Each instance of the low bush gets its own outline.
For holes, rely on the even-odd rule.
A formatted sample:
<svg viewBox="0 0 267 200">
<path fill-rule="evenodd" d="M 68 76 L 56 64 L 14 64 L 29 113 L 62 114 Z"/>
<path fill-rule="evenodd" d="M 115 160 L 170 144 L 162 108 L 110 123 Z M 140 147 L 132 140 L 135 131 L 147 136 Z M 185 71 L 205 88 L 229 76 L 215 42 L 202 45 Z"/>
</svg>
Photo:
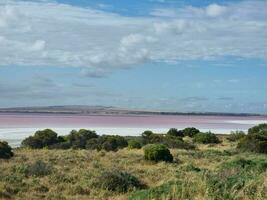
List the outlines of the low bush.
<svg viewBox="0 0 267 200">
<path fill-rule="evenodd" d="M 220 142 L 219 138 L 214 134 L 209 132 L 207 133 L 199 133 L 194 136 L 193 140 L 195 143 L 210 144 L 216 144 L 220 143 Z"/>
<path fill-rule="evenodd" d="M 167 132 L 167 135 L 177 137 L 183 137 L 184 135 L 183 131 L 177 130 L 176 128 L 172 128 L 168 130 L 170 131 Z"/>
<path fill-rule="evenodd" d="M 8 144 L 8 143 L 4 141 L 0 141 L 0 159 L 8 159 L 12 157 L 13 157 L 14 153 L 13 155 L 12 149 Z"/>
<path fill-rule="evenodd" d="M 231 134 L 227 137 L 227 141 L 228 140 L 232 142 L 235 142 L 240 140 L 241 139 L 247 135 L 242 131 L 234 131 L 236 132 L 231 132 Z"/>
<path fill-rule="evenodd" d="M 162 144 L 166 145 L 168 148 L 181 149 L 191 150 L 195 149 L 195 145 L 191 144 L 187 142 L 183 141 L 184 140 L 180 137 L 170 136 L 168 135 L 164 137 L 161 143 Z"/>
<path fill-rule="evenodd" d="M 103 150 L 108 151 L 116 151 L 119 149 L 120 149 L 124 148 L 128 146 L 128 142 L 127 141 L 124 137 L 115 135 L 105 135 L 101 136 L 96 139 L 92 139 L 87 141 L 86 148 L 89 149 L 96 149 L 99 151 Z"/>
<path fill-rule="evenodd" d="M 51 145 L 55 144 L 59 142 L 58 140 L 57 133 L 49 129 L 44 129 L 46 130 L 40 130 L 36 132 L 35 132 L 34 136 L 31 136 L 27 138 L 22 141 L 22 146 L 24 147 L 28 147 L 36 149 L 46 147 L 50 145 Z"/>
<path fill-rule="evenodd" d="M 248 133 L 249 135 L 254 134 L 261 133 L 262 132 L 266 132 L 267 130 L 267 124 L 265 123 L 261 124 L 260 124 L 249 129 L 248 128 Z"/>
<path fill-rule="evenodd" d="M 48 146 L 48 149 L 68 149 L 72 147 L 71 143 L 68 141 L 66 142 L 62 142 L 58 143 Z"/>
<path fill-rule="evenodd" d="M 155 162 L 162 161 L 171 162 L 173 161 L 173 157 L 169 150 L 165 145 L 161 144 L 149 144 L 144 147 L 144 156 L 146 160 L 157 161 Z"/>
<path fill-rule="evenodd" d="M 184 135 L 184 136 L 193 137 L 197 134 L 201 132 L 197 129 L 193 127 L 189 127 L 182 130 L 182 131 Z"/>
<path fill-rule="evenodd" d="M 105 171 L 101 173 L 94 184 L 95 186 L 103 189 L 120 193 L 123 193 L 131 191 L 138 189 L 141 189 L 145 187 L 145 185 L 134 176 L 126 172 L 122 172 L 117 170 L 112 170 L 114 171 Z"/>
<path fill-rule="evenodd" d="M 139 141 L 135 140 L 129 140 L 128 143 L 128 148 L 131 149 L 141 149 L 142 147 L 141 143 Z"/>
<path fill-rule="evenodd" d="M 267 124 L 260 124 L 260 125 L 250 128 L 247 135 L 240 140 L 236 148 L 242 151 L 245 151 L 259 153 L 267 153 Z"/>
<path fill-rule="evenodd" d="M 251 134 L 244 137 L 238 142 L 237 149 L 242 150 L 240 151 L 245 151 L 257 153 L 267 153 L 267 134 L 266 136 L 262 134 Z"/>
<path fill-rule="evenodd" d="M 80 129 L 79 131 L 73 130 L 71 132 L 67 137 L 67 141 L 71 144 L 72 148 L 77 148 L 84 149 L 86 147 L 87 141 L 94 138 L 98 138 L 98 136 L 95 131 L 88 130 L 84 129 Z"/>
<path fill-rule="evenodd" d="M 28 167 L 26 171 L 25 172 L 27 176 L 33 176 L 40 177 L 45 176 L 51 174 L 52 170 L 52 167 L 46 163 L 40 160 L 37 161 L 32 164 L 28 165 Z"/>
</svg>

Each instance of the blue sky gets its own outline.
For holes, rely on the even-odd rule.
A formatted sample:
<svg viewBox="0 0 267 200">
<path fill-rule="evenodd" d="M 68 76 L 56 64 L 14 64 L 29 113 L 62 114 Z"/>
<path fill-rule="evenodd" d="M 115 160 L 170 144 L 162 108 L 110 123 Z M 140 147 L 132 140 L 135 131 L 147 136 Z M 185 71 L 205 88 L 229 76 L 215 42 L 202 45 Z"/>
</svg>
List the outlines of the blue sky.
<svg viewBox="0 0 267 200">
<path fill-rule="evenodd" d="M 0 107 L 59 105 L 100 105 L 113 106 L 137 109 L 190 112 L 203 112 L 207 111 L 220 112 L 243 112 L 267 114 L 267 86 L 266 82 L 267 70 L 267 24 L 266 1 L 233 1 L 197 0 L 185 1 L 163 0 L 144 0 L 140 1 L 126 0 L 122 1 L 110 0 L 93 1 L 81 0 L 61 0 L 55 1 L 49 0 L 29 1 L 5 0 L 0 6 Z"/>
</svg>

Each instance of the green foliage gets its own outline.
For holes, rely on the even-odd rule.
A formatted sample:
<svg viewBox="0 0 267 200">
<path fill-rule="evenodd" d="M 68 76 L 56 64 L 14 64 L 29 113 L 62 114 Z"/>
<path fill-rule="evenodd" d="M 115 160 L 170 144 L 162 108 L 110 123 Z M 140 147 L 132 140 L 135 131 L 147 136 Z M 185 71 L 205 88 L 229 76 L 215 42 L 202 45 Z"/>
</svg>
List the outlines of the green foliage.
<svg viewBox="0 0 267 200">
<path fill-rule="evenodd" d="M 36 162 L 29 164 L 21 164 L 14 166 L 13 165 L 12 171 L 14 174 L 18 174 L 24 177 L 34 176 L 35 177 L 42 177 L 48 175 L 52 173 L 53 169 L 51 166 L 44 162 L 40 160 L 37 160 Z"/>
<path fill-rule="evenodd" d="M 22 146 L 26 147 L 35 148 L 33 149 L 43 148 L 53 144 L 58 143 L 57 133 L 49 129 L 44 129 L 46 130 L 40 130 L 36 132 L 35 132 L 34 136 L 31 136 L 27 138 L 22 141 Z"/>
<path fill-rule="evenodd" d="M 184 142 L 182 138 L 180 137 L 173 136 L 167 135 L 164 137 L 163 137 L 161 142 L 160 143 L 165 145 L 169 148 L 182 149 L 190 150 L 195 149 L 195 146 L 194 145 L 187 142 Z"/>
<path fill-rule="evenodd" d="M 146 160 L 157 161 L 155 162 L 162 161 L 171 162 L 173 161 L 173 157 L 169 150 L 165 145 L 161 144 L 149 144 L 144 147 L 144 156 Z"/>
<path fill-rule="evenodd" d="M 48 149 L 68 149 L 72 147 L 71 143 L 68 141 L 65 141 L 61 142 L 48 146 Z"/>
<path fill-rule="evenodd" d="M 4 141 L 0 141 L 0 159 L 8 159 L 12 157 L 13 157 L 14 153 L 13 155 L 12 149 L 8 144 L 8 143 Z"/>
<path fill-rule="evenodd" d="M 260 124 L 249 129 L 248 132 L 249 135 L 253 134 L 257 134 L 263 132 L 267 132 L 267 124 L 265 123 L 261 124 Z"/>
<path fill-rule="evenodd" d="M 214 134 L 209 132 L 207 133 L 199 133 L 194 136 L 193 140 L 195 143 L 210 144 L 216 144 L 220 143 L 220 142 L 219 138 Z"/>
<path fill-rule="evenodd" d="M 169 182 L 160 186 L 153 188 L 150 189 L 137 191 L 133 193 L 128 196 L 127 200 L 151 200 L 149 199 L 158 200 L 164 199 L 169 200 L 174 200 L 176 199 L 174 193 L 172 192 L 176 190 L 176 183 L 174 182 Z"/>
<path fill-rule="evenodd" d="M 33 176 L 40 177 L 45 176 L 51 174 L 52 170 L 52 167 L 46 163 L 40 160 L 39 160 L 35 162 L 29 165 L 28 165 L 27 169 L 24 169 L 27 176 Z"/>
<path fill-rule="evenodd" d="M 98 151 L 102 150 L 109 151 L 116 151 L 119 149 L 120 149 L 124 148 L 128 146 L 128 142 L 127 141 L 124 137 L 120 136 L 108 135 L 103 135 L 96 139 L 94 139 L 88 140 L 86 147 L 88 149 L 97 149 Z"/>
<path fill-rule="evenodd" d="M 141 149 L 142 147 L 142 145 L 139 141 L 135 140 L 129 140 L 128 143 L 128 148 L 131 149 Z"/>
<path fill-rule="evenodd" d="M 258 133 L 259 134 L 254 133 L 254 134 L 247 135 L 247 136 L 242 138 L 239 142 L 237 146 L 237 150 L 238 149 L 242 151 L 246 151 L 258 153 L 267 153 L 267 134 L 266 136 L 262 134 Z"/>
<path fill-rule="evenodd" d="M 182 131 L 184 135 L 184 136 L 193 137 L 197 134 L 201 132 L 197 129 L 193 127 L 189 127 L 182 130 Z"/>
<path fill-rule="evenodd" d="M 243 192 L 243 195 L 248 197 L 248 199 L 256 199 L 253 190 L 245 190 L 250 187 L 252 179 L 257 179 L 262 173 L 266 172 L 267 168 L 267 160 L 253 160 L 239 159 L 228 162 L 224 163 L 217 172 L 212 173 L 210 172 L 206 174 L 207 186 L 209 195 L 215 199 L 221 200 L 228 199 L 230 200 L 237 199 L 240 192 Z"/>
<path fill-rule="evenodd" d="M 267 124 L 260 124 L 260 125 L 250 128 L 247 135 L 240 140 L 236 148 L 242 151 L 245 151 L 259 153 L 267 153 Z"/>
<path fill-rule="evenodd" d="M 178 131 L 176 128 L 172 128 L 168 130 L 170 131 L 167 132 L 167 135 L 177 137 L 183 137 L 184 135 L 183 131 Z"/>
<path fill-rule="evenodd" d="M 232 142 L 235 142 L 240 140 L 241 139 L 247 135 L 242 131 L 234 131 L 236 132 L 231 132 L 231 134 L 227 137 L 227 141 L 228 140 Z"/>
<path fill-rule="evenodd" d="M 148 130 L 147 130 L 142 133 L 142 137 L 146 138 L 150 137 L 153 133 L 152 131 Z"/>
<path fill-rule="evenodd" d="M 174 134 L 174 137 L 172 134 L 176 131 L 172 129 L 170 129 L 170 132 L 172 132 L 165 135 L 161 134 L 156 134 L 149 132 L 147 132 L 149 133 L 144 135 L 146 135 L 144 140 L 145 140 L 144 144 L 163 144 L 167 146 L 169 148 L 185 149 L 189 150 L 190 149 L 195 149 L 195 146 L 186 142 L 183 141 L 183 138 L 178 136 L 180 134 Z M 144 139 L 144 136 L 143 137 Z"/>
<path fill-rule="evenodd" d="M 145 185 L 139 181 L 136 177 L 126 172 L 122 172 L 117 170 L 112 170 L 114 171 L 105 171 L 101 173 L 97 180 L 94 184 L 95 186 L 103 189 L 120 193 L 124 193 L 130 191 L 136 190 L 137 189 L 141 189 L 145 187 Z"/>
<path fill-rule="evenodd" d="M 97 138 L 98 136 L 95 131 L 88 130 L 82 129 L 78 130 L 80 131 L 72 130 L 71 132 L 67 137 L 67 139 L 70 143 L 73 148 L 77 148 L 84 149 L 86 146 L 87 141 L 94 138 Z"/>
</svg>

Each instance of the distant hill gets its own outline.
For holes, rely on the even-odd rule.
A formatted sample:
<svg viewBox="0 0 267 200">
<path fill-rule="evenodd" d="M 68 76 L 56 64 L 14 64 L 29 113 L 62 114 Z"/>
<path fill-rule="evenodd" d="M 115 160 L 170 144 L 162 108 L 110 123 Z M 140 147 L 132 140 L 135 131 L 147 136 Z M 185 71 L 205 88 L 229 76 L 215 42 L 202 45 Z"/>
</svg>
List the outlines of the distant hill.
<svg viewBox="0 0 267 200">
<path fill-rule="evenodd" d="M 22 113 L 26 114 L 28 113 L 35 114 L 33 113 L 39 114 L 37 113 L 56 114 L 69 114 L 90 115 L 192 115 L 215 116 L 261 116 L 260 114 L 240 113 L 231 113 L 209 112 L 170 112 L 150 111 L 134 110 L 128 109 L 118 108 L 110 106 L 95 106 L 75 105 L 70 105 L 66 106 L 53 106 L 31 107 L 24 107 L 4 108 L 0 108 L 0 113 Z"/>
</svg>

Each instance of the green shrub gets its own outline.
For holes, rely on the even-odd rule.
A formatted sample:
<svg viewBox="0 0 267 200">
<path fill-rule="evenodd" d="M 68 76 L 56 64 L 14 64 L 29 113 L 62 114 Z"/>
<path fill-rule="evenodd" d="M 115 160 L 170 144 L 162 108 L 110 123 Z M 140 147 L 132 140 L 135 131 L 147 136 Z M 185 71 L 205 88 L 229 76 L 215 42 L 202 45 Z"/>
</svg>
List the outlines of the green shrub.
<svg viewBox="0 0 267 200">
<path fill-rule="evenodd" d="M 141 143 L 139 141 L 135 140 L 129 140 L 128 143 L 128 148 L 131 149 L 141 149 L 142 147 Z"/>
<path fill-rule="evenodd" d="M 89 140 L 88 140 L 86 144 L 86 149 L 94 150 L 96 149 L 100 149 L 102 148 L 98 146 L 102 146 L 99 144 L 99 138 L 94 138 Z"/>
<path fill-rule="evenodd" d="M 28 147 L 36 149 L 46 147 L 53 144 L 58 143 L 57 133 L 49 129 L 44 129 L 46 130 L 40 130 L 36 132 L 35 132 L 34 136 L 31 136 L 27 138 L 22 141 L 22 146 L 24 147 Z"/>
<path fill-rule="evenodd" d="M 145 131 L 141 134 L 143 141 L 144 144 L 146 144 L 150 142 L 150 139 L 153 134 L 154 136 L 154 133 L 152 131 L 148 130 Z"/>
<path fill-rule="evenodd" d="M 173 157 L 169 150 L 165 145 L 161 144 L 149 144 L 144 147 L 144 156 L 146 160 L 157 161 L 155 162 L 162 161 L 171 162 L 173 161 Z"/>
<path fill-rule="evenodd" d="M 115 135 L 104 135 L 97 138 L 93 138 L 93 139 L 87 141 L 86 148 L 89 149 L 96 149 L 99 151 L 103 150 L 108 151 L 116 151 L 119 149 L 120 149 L 124 148 L 128 146 L 128 142 L 127 141 L 124 137 Z"/>
<path fill-rule="evenodd" d="M 40 177 L 45 176 L 51 174 L 52 170 L 52 167 L 46 163 L 40 160 L 39 160 L 34 163 L 29 165 L 27 170 L 26 171 L 26 175 L 29 176 L 35 176 Z"/>
<path fill-rule="evenodd" d="M 184 141 L 183 140 L 181 137 L 179 137 L 167 135 L 166 137 L 163 137 L 163 139 L 161 143 L 162 144 L 166 145 L 168 148 L 183 149 L 190 150 L 195 149 L 195 146 L 194 145 Z"/>
<path fill-rule="evenodd" d="M 236 148 L 242 151 L 245 151 L 259 153 L 267 153 L 267 124 L 260 124 L 260 125 L 250 128 L 247 135 L 240 140 Z"/>
<path fill-rule="evenodd" d="M 194 136 L 193 140 L 195 143 L 210 144 L 216 144 L 220 143 L 220 142 L 219 138 L 214 134 L 209 132 L 207 133 L 199 133 Z"/>
<path fill-rule="evenodd" d="M 49 146 L 48 145 L 48 149 L 68 149 L 72 147 L 71 143 L 68 141 L 64 142 L 57 143 Z"/>
<path fill-rule="evenodd" d="M 267 130 L 267 124 L 265 123 L 261 124 L 260 124 L 249 129 L 248 132 L 249 136 L 251 134 L 255 134 L 263 132 L 266 132 Z"/>
<path fill-rule="evenodd" d="M 254 134 L 256 133 L 248 135 L 247 136 L 242 138 L 239 142 L 237 146 L 237 150 L 238 149 L 242 151 L 247 151 L 257 153 L 267 153 L 267 136 L 266 136 L 262 134 Z"/>
<path fill-rule="evenodd" d="M 182 130 L 182 131 L 184 135 L 184 136 L 193 137 L 197 134 L 201 132 L 197 129 L 193 127 L 189 127 Z"/>
<path fill-rule="evenodd" d="M 79 148 L 84 149 L 86 146 L 87 141 L 94 138 L 97 138 L 98 136 L 95 131 L 88 130 L 82 129 L 78 130 L 80 131 L 72 130 L 71 132 L 67 137 L 67 139 L 70 143 L 73 148 Z"/>
<path fill-rule="evenodd" d="M 145 187 L 143 183 L 142 183 L 134 176 L 126 172 L 123 172 L 115 170 L 113 171 L 105 171 L 101 173 L 94 184 L 96 186 L 103 189 L 120 193 L 124 193 L 130 191 L 136 190 L 137 189 L 141 189 Z"/>
<path fill-rule="evenodd" d="M 13 157 L 14 153 L 13 155 L 12 149 L 8 144 L 8 143 L 4 141 L 0 141 L 0 160 L 1 158 L 4 159 L 8 159 L 12 157 Z"/>
<path fill-rule="evenodd" d="M 184 136 L 183 131 L 179 131 L 175 128 L 173 128 L 169 129 L 169 131 L 167 133 L 167 135 L 178 137 L 183 137 Z"/>
</svg>

